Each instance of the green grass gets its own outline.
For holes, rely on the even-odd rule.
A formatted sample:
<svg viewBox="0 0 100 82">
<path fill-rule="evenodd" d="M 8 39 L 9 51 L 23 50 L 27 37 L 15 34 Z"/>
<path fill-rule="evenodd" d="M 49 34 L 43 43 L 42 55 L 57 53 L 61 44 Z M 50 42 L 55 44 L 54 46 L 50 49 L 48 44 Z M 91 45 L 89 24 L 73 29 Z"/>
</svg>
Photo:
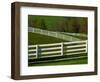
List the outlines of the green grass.
<svg viewBox="0 0 100 82">
<path fill-rule="evenodd" d="M 39 34 L 35 33 L 28 32 L 28 45 L 32 45 L 41 44 L 45 44 L 54 43 L 67 42 L 64 40 L 60 39 L 49 36 Z M 68 65 L 81 64 L 87 64 L 88 63 L 87 58 L 83 58 L 79 59 L 67 60 L 58 61 L 46 62 L 39 63 L 31 64 L 28 66 L 47 66 L 60 65 Z M 87 55 L 86 53 L 85 55 Z M 79 57 L 79 54 L 78 55 Z M 81 55 L 81 54 L 80 53 L 80 55 Z M 83 53 L 83 55 L 84 55 L 84 54 Z M 54 60 L 55 60 L 55 59 L 54 58 Z M 38 60 L 37 59 L 37 61 L 38 61 Z"/>
<path fill-rule="evenodd" d="M 56 57 L 52 57 L 44 58 L 34 59 L 28 60 L 29 64 L 28 62 L 29 66 L 49 66 L 53 65 L 51 66 L 56 65 L 68 65 L 72 64 L 70 65 L 79 64 L 87 64 L 88 63 L 87 54 L 85 53 L 83 54 L 69 55 L 60 56 Z M 82 57 L 85 56 L 84 58 L 77 58 L 77 59 L 74 57 Z M 68 58 L 74 58 L 76 59 L 72 59 L 68 60 Z M 63 59 L 61 60 L 58 59 Z M 45 61 L 43 62 L 40 61 Z M 32 63 L 29 62 L 34 62 Z M 59 60 L 59 61 L 58 62 L 58 60 Z"/>
<path fill-rule="evenodd" d="M 47 66 L 60 65 L 69 65 L 82 64 L 87 64 L 88 63 L 87 58 L 81 58 L 79 59 L 70 60 L 62 61 L 50 62 L 42 63 L 38 63 L 32 64 L 29 66 Z"/>
<path fill-rule="evenodd" d="M 28 45 L 33 45 L 40 44 L 44 44 L 55 43 L 66 42 L 66 40 L 64 40 L 56 38 L 49 36 L 39 34 L 35 33 L 28 32 Z"/>
</svg>

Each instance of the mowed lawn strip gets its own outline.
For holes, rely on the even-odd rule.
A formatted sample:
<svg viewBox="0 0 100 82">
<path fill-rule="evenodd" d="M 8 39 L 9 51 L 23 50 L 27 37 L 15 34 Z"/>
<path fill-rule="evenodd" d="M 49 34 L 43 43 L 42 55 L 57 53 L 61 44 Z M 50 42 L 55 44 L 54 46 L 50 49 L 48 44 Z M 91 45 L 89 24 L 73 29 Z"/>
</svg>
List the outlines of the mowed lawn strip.
<svg viewBox="0 0 100 82">
<path fill-rule="evenodd" d="M 31 60 L 33 59 L 29 60 L 29 61 L 28 65 L 29 63 L 29 66 L 42 66 L 55 65 L 63 65 L 76 64 L 87 64 L 88 62 L 87 57 L 87 53 L 85 53 L 83 54 L 70 55 L 66 56 L 68 55 L 64 56 L 53 57 L 47 58 L 41 58 L 35 59 Z M 69 61 L 69 58 L 73 58 L 71 59 Z M 44 61 L 45 62 L 40 62 L 40 61 Z M 58 60 L 60 61 L 55 61 Z M 85 56 L 85 57 L 84 58 L 84 56 Z M 60 59 L 62 60 L 59 60 Z M 33 63 L 32 64 L 32 62 L 33 62 Z"/>
<path fill-rule="evenodd" d="M 53 62 L 55 61 L 51 62 L 46 62 L 34 64 L 29 64 L 29 66 L 49 66 L 62 65 L 68 65 L 81 64 L 87 64 L 88 63 L 87 58 L 81 58 L 77 59 L 69 60 L 64 61 L 66 60 L 58 61 Z"/>
</svg>

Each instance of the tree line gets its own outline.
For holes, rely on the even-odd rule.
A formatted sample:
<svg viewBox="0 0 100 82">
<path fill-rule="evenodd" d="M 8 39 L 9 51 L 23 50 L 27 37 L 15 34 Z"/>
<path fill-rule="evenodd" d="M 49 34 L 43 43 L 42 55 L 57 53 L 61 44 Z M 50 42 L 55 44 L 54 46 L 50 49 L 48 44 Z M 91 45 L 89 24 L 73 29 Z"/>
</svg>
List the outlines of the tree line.
<svg viewBox="0 0 100 82">
<path fill-rule="evenodd" d="M 35 27 L 36 28 L 40 28 L 46 30 L 55 31 L 64 32 L 79 33 L 87 33 L 88 21 L 89 20 L 85 17 L 67 17 L 53 16 L 37 16 L 29 15 L 28 18 L 28 26 Z"/>
</svg>

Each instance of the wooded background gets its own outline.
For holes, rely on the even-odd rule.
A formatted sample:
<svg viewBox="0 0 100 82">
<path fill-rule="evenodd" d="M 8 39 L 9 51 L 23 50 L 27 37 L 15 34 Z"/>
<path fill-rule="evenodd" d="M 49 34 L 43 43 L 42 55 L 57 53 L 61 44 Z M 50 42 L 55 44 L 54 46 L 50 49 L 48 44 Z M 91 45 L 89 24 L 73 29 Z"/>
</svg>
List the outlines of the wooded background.
<svg viewBox="0 0 100 82">
<path fill-rule="evenodd" d="M 88 31 L 87 30 L 88 18 L 84 17 L 70 17 L 56 16 L 46 16 L 32 15 L 28 15 L 28 26 L 31 27 L 40 28 L 46 30 L 55 31 L 64 32 L 79 33 L 83 33 L 87 34 Z"/>
</svg>

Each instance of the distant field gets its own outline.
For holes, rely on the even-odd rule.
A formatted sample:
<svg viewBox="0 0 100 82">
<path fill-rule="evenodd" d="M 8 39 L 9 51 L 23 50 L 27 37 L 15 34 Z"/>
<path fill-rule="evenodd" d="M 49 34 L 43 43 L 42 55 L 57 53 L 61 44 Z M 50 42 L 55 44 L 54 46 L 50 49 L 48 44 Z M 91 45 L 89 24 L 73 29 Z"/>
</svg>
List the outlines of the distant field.
<svg viewBox="0 0 100 82">
<path fill-rule="evenodd" d="M 44 44 L 55 43 L 66 42 L 68 41 L 56 38 L 49 36 L 39 34 L 35 33 L 28 32 L 28 45 L 33 45 L 40 44 Z"/>
</svg>

